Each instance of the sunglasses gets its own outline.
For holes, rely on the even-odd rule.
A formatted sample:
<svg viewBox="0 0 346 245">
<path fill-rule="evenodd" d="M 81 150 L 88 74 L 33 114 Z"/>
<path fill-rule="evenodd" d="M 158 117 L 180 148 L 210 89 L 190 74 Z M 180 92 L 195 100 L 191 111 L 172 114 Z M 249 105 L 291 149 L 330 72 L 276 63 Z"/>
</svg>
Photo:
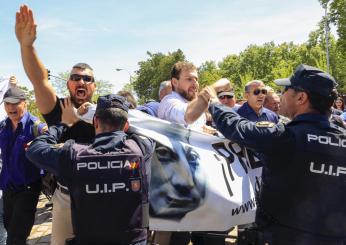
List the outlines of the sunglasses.
<svg viewBox="0 0 346 245">
<path fill-rule="evenodd" d="M 234 97 L 230 95 L 225 95 L 217 97 L 222 100 L 228 98 L 226 99 L 231 99 Z"/>
<path fill-rule="evenodd" d="M 76 82 L 81 80 L 82 78 L 83 80 L 83 81 L 88 83 L 90 82 L 94 82 L 94 78 L 92 76 L 84 75 L 75 74 L 71 74 L 70 76 L 70 80 L 75 81 L 76 81 Z"/>
<path fill-rule="evenodd" d="M 261 93 L 264 95 L 268 94 L 267 93 L 267 90 L 265 89 L 255 89 L 253 92 L 253 94 L 257 96 L 258 95 Z"/>
</svg>

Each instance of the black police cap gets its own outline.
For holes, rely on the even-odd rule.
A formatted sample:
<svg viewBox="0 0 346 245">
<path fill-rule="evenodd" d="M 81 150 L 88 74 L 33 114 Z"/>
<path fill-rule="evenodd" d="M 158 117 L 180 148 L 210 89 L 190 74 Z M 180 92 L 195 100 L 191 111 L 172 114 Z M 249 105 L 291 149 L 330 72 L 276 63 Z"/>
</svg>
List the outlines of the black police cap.
<svg viewBox="0 0 346 245">
<path fill-rule="evenodd" d="M 335 88 L 336 88 L 337 84 L 334 78 L 329 74 L 317 68 L 303 64 L 300 64 L 296 69 L 293 75 L 289 78 L 282 79 L 278 79 L 274 81 L 277 85 L 282 86 L 300 87 L 312 93 L 321 95 L 326 97 L 330 95 Z"/>
<path fill-rule="evenodd" d="M 128 112 L 130 105 L 130 104 L 123 96 L 112 94 L 108 94 L 110 95 L 100 96 L 97 101 L 97 106 L 96 111 L 100 109 L 114 108 L 118 108 Z"/>
</svg>

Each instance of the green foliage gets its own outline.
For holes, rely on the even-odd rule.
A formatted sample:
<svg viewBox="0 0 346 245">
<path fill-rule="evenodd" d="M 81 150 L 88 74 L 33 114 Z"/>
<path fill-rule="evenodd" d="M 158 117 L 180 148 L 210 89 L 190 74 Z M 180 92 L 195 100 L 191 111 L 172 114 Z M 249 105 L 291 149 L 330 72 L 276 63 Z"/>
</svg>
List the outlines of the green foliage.
<svg viewBox="0 0 346 245">
<path fill-rule="evenodd" d="M 213 83 L 214 82 L 222 78 L 220 71 L 214 61 L 207 61 L 204 63 L 198 68 L 199 86 L 202 88 Z"/>
<path fill-rule="evenodd" d="M 97 80 L 97 78 L 95 82 L 96 84 L 96 89 L 93 95 L 92 100 L 95 104 L 99 96 L 109 94 L 113 92 L 113 85 L 110 81 L 102 80 Z"/>
<path fill-rule="evenodd" d="M 65 97 L 69 95 L 69 93 L 66 85 L 67 81 L 69 78 L 70 73 L 69 71 L 65 71 L 65 72 L 58 73 L 58 75 L 50 78 L 50 80 L 56 92 L 59 97 Z"/>
<path fill-rule="evenodd" d="M 159 84 L 163 81 L 170 79 L 170 72 L 172 67 L 176 62 L 185 60 L 185 56 L 182 51 L 179 49 L 171 53 L 166 54 L 160 53 L 154 53 L 146 52 L 149 57 L 147 60 L 138 62 L 139 68 L 136 72 L 136 77 L 132 81 L 132 85 L 134 90 L 139 98 L 139 103 L 142 103 L 149 99 L 158 99 L 158 94 Z"/>
<path fill-rule="evenodd" d="M 337 32 L 339 36 L 338 44 L 343 52 L 346 52 L 346 0 L 334 0 L 330 1 L 324 0 L 319 2 L 323 3 L 321 4 L 327 4 L 329 1 L 330 3 L 329 7 L 330 11 L 330 21 L 335 24 L 337 28 Z"/>
<path fill-rule="evenodd" d="M 35 98 L 34 91 L 33 90 L 29 90 L 27 87 L 23 86 L 17 86 L 25 92 L 26 96 L 27 108 L 28 112 L 29 112 L 33 115 L 37 117 L 43 122 L 45 121 L 37 107 Z"/>
</svg>

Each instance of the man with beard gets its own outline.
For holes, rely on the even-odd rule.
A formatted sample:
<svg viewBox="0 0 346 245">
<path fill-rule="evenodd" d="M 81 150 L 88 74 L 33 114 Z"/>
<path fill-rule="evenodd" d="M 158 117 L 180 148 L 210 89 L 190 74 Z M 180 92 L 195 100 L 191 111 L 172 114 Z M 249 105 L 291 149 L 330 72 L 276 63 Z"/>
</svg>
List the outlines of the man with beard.
<svg viewBox="0 0 346 245">
<path fill-rule="evenodd" d="M 58 124 L 61 120 L 62 110 L 60 106 L 63 102 L 57 96 L 52 86 L 48 80 L 48 75 L 46 69 L 38 57 L 33 44 L 36 38 L 36 25 L 34 21 L 32 10 L 25 5 L 22 5 L 16 15 L 16 25 L 15 30 L 17 38 L 20 44 L 22 59 L 25 71 L 33 86 L 35 94 L 37 106 L 44 117 L 48 125 Z M 58 179 L 58 185 L 53 197 L 53 208 L 52 237 L 52 244 L 64 245 L 67 238 L 73 237 L 71 220 L 70 199 L 69 191 L 66 187 L 66 184 L 60 179 Z M 72 68 L 67 85 L 73 103 L 76 108 L 86 102 L 90 102 L 94 91 L 96 87 L 92 68 L 88 65 L 84 63 L 78 63 Z M 83 121 L 77 121 L 74 125 L 66 130 L 60 139 L 60 142 L 64 142 L 69 139 L 73 139 L 78 143 L 90 143 L 94 136 L 94 127 L 90 124 Z"/>
<path fill-rule="evenodd" d="M 206 125 L 206 118 L 205 113 L 201 112 L 195 113 L 194 108 L 200 107 L 193 102 L 197 96 L 199 87 L 197 68 L 192 63 L 186 62 L 177 62 L 173 67 L 171 71 L 171 76 L 172 92 L 164 97 L 160 103 L 158 111 L 158 117 L 171 122 L 182 124 L 186 127 L 195 129 L 201 131 L 208 132 L 208 129 Z M 170 244 L 179 245 L 188 244 L 190 239 L 190 234 L 186 232 L 173 232 L 170 240 Z M 213 238 L 207 239 L 209 238 L 200 237 L 192 233 L 191 239 L 194 245 L 213 244 L 224 244 L 224 239 Z M 156 234 L 164 239 L 160 240 L 158 238 L 155 242 L 163 245 L 167 240 L 167 236 L 171 235 L 165 232 Z M 208 93 L 208 90 L 202 90 L 202 96 L 206 93 Z"/>
<path fill-rule="evenodd" d="M 176 123 L 182 124 L 186 127 L 193 128 L 200 130 L 205 126 L 206 122 L 206 118 L 204 114 L 197 118 L 194 118 L 193 113 L 187 112 L 187 108 L 189 104 L 197 95 L 199 86 L 198 79 L 197 69 L 192 63 L 186 62 L 177 62 L 173 67 L 171 72 L 171 76 L 172 92 L 164 97 L 160 103 L 158 111 L 158 117 L 165 120 Z"/>
</svg>

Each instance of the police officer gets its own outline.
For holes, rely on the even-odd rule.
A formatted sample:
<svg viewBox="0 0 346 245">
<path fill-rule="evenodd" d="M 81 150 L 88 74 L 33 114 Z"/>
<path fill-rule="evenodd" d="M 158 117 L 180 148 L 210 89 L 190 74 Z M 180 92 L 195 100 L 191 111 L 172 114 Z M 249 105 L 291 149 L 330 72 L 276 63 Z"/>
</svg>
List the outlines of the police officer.
<svg viewBox="0 0 346 245">
<path fill-rule="evenodd" d="M 97 106 L 93 122 L 96 135 L 91 145 L 76 144 L 73 140 L 69 140 L 63 144 L 57 144 L 62 134 L 70 126 L 70 122 L 64 114 L 62 118 L 62 123 L 51 127 L 49 133 L 34 140 L 28 149 L 27 156 L 38 166 L 51 172 L 65 181 L 68 185 L 71 195 L 72 220 L 75 238 L 67 244 L 133 244 L 146 245 L 148 213 L 148 177 L 150 169 L 149 163 L 153 152 L 153 142 L 148 139 L 144 139 L 134 134 L 124 132 L 124 128 L 128 128 L 127 115 L 129 104 L 122 96 L 112 95 L 100 96 L 97 102 Z M 65 102 L 65 106 L 72 107 L 70 102 Z"/>
<path fill-rule="evenodd" d="M 346 130 L 328 122 L 328 115 L 336 95 L 336 82 L 330 75 L 316 68 L 305 65 L 300 65 L 289 79 L 275 80 L 276 84 L 285 87 L 281 100 L 281 108 L 285 116 L 293 120 L 286 125 L 267 122 L 251 122 L 223 106 L 212 102 L 209 109 L 219 131 L 228 139 L 261 153 L 264 161 L 261 190 L 259 194 L 256 222 L 261 233 L 257 244 L 294 245 L 321 245 L 342 244 L 346 237 L 346 208 L 345 204 L 346 176 Z"/>
</svg>

